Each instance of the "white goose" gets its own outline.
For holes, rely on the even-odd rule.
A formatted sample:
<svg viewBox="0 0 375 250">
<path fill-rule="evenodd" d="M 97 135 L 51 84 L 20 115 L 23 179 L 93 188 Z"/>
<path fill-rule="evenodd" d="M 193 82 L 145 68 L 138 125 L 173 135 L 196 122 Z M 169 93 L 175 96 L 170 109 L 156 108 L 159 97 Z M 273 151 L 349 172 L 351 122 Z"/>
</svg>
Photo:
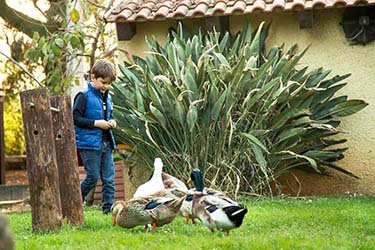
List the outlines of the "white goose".
<svg viewBox="0 0 375 250">
<path fill-rule="evenodd" d="M 152 176 L 150 180 L 143 184 L 139 186 L 133 196 L 134 198 L 147 196 L 153 194 L 157 192 L 165 189 L 164 186 L 162 179 L 162 174 L 163 164 L 161 159 L 159 158 L 155 158 L 154 165 L 154 171 Z"/>
</svg>

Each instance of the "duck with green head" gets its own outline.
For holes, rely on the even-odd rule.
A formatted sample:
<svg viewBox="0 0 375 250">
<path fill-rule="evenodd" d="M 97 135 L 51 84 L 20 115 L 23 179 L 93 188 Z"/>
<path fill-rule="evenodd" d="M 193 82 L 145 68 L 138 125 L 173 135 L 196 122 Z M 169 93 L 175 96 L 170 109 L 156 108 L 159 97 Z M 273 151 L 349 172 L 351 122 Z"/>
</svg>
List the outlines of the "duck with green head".
<svg viewBox="0 0 375 250">
<path fill-rule="evenodd" d="M 220 195 L 209 194 L 204 187 L 203 177 L 199 169 L 193 169 L 191 176 L 191 180 L 193 181 L 195 188 L 195 192 L 193 196 L 192 205 L 192 211 L 193 215 L 197 217 L 203 224 L 209 228 L 212 233 L 216 230 L 224 231 L 229 235 L 230 230 L 241 226 L 244 218 L 248 211 L 247 209 L 231 199 L 219 191 Z"/>
</svg>

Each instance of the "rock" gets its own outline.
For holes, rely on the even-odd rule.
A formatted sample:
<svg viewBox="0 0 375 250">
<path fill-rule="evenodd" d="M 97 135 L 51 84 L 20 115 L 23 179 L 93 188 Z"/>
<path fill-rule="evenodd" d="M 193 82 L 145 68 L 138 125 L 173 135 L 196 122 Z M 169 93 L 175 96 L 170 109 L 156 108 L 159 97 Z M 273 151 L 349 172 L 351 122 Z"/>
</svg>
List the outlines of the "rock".
<svg viewBox="0 0 375 250">
<path fill-rule="evenodd" d="M 14 248 L 14 241 L 13 236 L 9 228 L 9 225 L 7 217 L 3 214 L 0 214 L 0 250 L 13 250 Z"/>
</svg>

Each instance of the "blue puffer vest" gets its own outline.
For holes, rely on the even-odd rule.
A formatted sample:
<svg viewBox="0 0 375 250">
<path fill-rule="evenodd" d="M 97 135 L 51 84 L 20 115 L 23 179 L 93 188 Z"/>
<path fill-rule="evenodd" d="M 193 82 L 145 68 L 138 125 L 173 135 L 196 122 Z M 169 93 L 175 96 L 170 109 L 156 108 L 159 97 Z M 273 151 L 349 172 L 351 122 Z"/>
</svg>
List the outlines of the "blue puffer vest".
<svg viewBox="0 0 375 250">
<path fill-rule="evenodd" d="M 89 119 L 99 120 L 104 119 L 103 107 L 103 103 L 100 91 L 92 86 L 91 82 L 89 82 L 87 88 L 80 92 L 85 95 L 86 99 L 86 110 L 84 116 Z M 89 129 L 79 127 L 75 125 L 76 141 L 76 145 L 78 149 L 99 150 L 101 146 L 102 140 L 102 136 L 103 130 L 99 128 Z M 112 99 L 109 93 L 105 93 L 109 95 L 106 100 L 106 119 L 109 120 L 110 119 L 113 107 Z M 112 148 L 115 149 L 116 147 L 115 140 L 113 134 L 112 129 L 109 129 L 111 140 Z"/>
</svg>

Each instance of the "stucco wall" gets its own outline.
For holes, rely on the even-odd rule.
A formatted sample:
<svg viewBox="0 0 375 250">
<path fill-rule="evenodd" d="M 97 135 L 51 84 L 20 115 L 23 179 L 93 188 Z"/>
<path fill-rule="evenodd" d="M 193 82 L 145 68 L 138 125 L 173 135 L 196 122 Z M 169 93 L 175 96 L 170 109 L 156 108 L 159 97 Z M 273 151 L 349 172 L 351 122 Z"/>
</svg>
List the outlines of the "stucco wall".
<svg viewBox="0 0 375 250">
<path fill-rule="evenodd" d="M 373 104 L 375 100 L 375 41 L 365 46 L 360 45 L 354 46 L 347 41 L 340 25 L 343 9 L 316 10 L 313 29 L 300 29 L 297 14 L 293 12 L 264 14 L 260 14 L 249 16 L 235 16 L 230 19 L 231 31 L 235 32 L 242 28 L 244 21 L 248 19 L 255 28 L 261 20 L 272 22 L 267 44 L 270 46 L 284 44 L 287 49 L 296 42 L 301 50 L 310 45 L 311 46 L 303 58 L 299 66 L 308 66 L 311 70 L 321 66 L 327 69 L 332 69 L 332 75 L 352 73 L 347 81 L 348 85 L 341 90 L 339 94 L 346 94 L 350 99 L 357 98 L 362 99 L 370 104 L 367 108 L 352 116 L 342 119 L 342 123 L 339 128 L 344 132 L 342 136 L 348 139 L 346 146 L 350 148 L 346 153 L 346 157 L 337 164 L 356 174 L 361 179 L 355 179 L 331 171 L 331 177 L 322 177 L 297 171 L 293 173 L 299 178 L 302 185 L 301 195 L 309 195 L 351 193 L 375 195 L 375 135 L 375 108 Z M 175 21 L 165 21 L 167 22 L 144 23 L 137 24 L 137 35 L 130 41 L 120 42 L 119 47 L 132 53 L 143 56 L 147 48 L 144 38 L 154 35 L 163 45 L 169 27 L 177 25 Z M 297 183 L 292 175 L 282 177 L 282 181 L 285 185 L 285 192 L 293 194 L 299 191 Z M 195 23 L 201 24 L 201 19 L 183 21 L 192 28 Z"/>
</svg>

